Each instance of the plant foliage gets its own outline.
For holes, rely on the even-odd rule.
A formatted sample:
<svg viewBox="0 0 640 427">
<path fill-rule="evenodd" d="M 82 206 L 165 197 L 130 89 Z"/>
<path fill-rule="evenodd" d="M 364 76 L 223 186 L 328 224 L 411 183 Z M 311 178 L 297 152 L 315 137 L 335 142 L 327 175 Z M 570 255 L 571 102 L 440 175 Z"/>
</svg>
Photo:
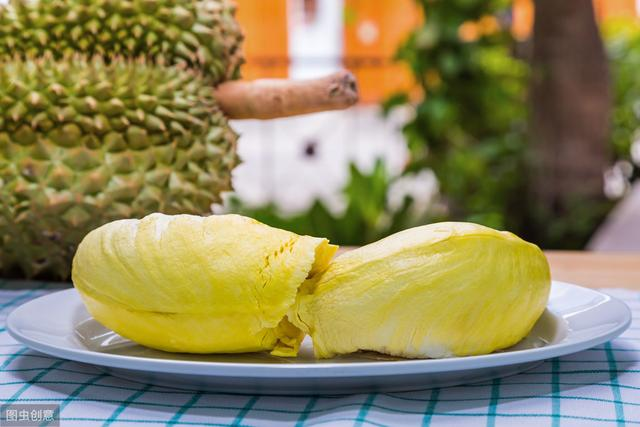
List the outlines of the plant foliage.
<svg viewBox="0 0 640 427">
<path fill-rule="evenodd" d="M 436 174 L 448 211 L 447 217 L 481 223 L 492 227 L 519 230 L 521 215 L 514 215 L 523 184 L 523 153 L 525 148 L 527 115 L 526 97 L 527 65 L 512 56 L 509 49 L 513 42 L 507 27 L 497 18 L 505 9 L 506 3 L 499 1 L 462 0 L 447 1 L 422 0 L 420 4 L 424 10 L 424 24 L 414 31 L 398 51 L 398 59 L 409 65 L 423 92 L 423 98 L 415 107 L 415 117 L 404 129 L 411 155 L 409 170 L 431 168 Z M 407 94 L 398 94 L 387 101 L 385 107 L 389 109 L 408 100 Z"/>
</svg>

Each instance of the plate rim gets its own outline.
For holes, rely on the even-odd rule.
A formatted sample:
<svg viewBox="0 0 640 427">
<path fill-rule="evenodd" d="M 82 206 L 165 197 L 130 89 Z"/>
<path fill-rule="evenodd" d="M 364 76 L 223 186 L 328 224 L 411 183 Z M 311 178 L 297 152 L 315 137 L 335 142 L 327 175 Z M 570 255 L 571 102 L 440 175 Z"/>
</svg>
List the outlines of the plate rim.
<svg viewBox="0 0 640 427">
<path fill-rule="evenodd" d="M 27 347 L 45 354 L 78 362 L 110 368 L 127 369 L 136 371 L 159 372 L 166 374 L 197 375 L 224 377 L 297 378 L 313 378 L 406 375 L 445 372 L 460 372 L 470 370 L 515 365 L 542 360 L 579 352 L 609 341 L 621 335 L 631 324 L 632 314 L 627 304 L 617 298 L 599 291 L 574 284 L 560 281 L 552 281 L 552 286 L 576 288 L 581 292 L 591 292 L 611 303 L 618 305 L 621 315 L 620 321 L 610 328 L 598 334 L 576 342 L 566 342 L 572 331 L 568 328 L 566 337 L 559 343 L 537 348 L 482 355 L 436 359 L 417 359 L 369 362 L 328 363 L 297 363 L 285 364 L 220 362 L 175 360 L 102 353 L 86 349 L 78 349 L 54 345 L 31 337 L 20 331 L 16 324 L 22 312 L 28 309 L 30 304 L 64 294 L 78 293 L 75 288 L 49 293 L 22 304 L 11 312 L 6 319 L 6 328 L 10 336 Z"/>
</svg>

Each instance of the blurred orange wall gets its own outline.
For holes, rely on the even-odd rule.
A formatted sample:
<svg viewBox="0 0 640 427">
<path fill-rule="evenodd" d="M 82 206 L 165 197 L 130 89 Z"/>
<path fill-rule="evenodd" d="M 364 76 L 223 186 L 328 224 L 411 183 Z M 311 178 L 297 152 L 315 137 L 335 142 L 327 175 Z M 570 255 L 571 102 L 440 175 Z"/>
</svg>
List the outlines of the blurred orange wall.
<svg viewBox="0 0 640 427">
<path fill-rule="evenodd" d="M 512 17 L 513 20 L 512 25 L 512 32 L 514 37 L 518 40 L 524 40 L 528 38 L 532 31 L 534 12 L 533 0 L 513 0 Z"/>
<path fill-rule="evenodd" d="M 237 8 L 236 16 L 245 34 L 243 49 L 246 59 L 246 63 L 242 68 L 242 78 L 249 79 L 272 77 L 288 77 L 287 7 L 286 0 L 236 0 Z"/>
<path fill-rule="evenodd" d="M 398 47 L 412 29 L 419 25 L 422 19 L 421 11 L 414 0 L 345 0 L 345 27 L 344 42 L 345 66 L 354 72 L 358 80 L 362 102 L 378 102 L 394 92 L 409 89 L 413 86 L 413 80 L 407 65 L 394 63 L 393 58 Z"/>
<path fill-rule="evenodd" d="M 513 32 L 515 37 L 520 40 L 526 39 L 530 36 L 532 29 L 534 17 L 534 5 L 533 0 L 513 0 Z M 635 0 L 593 0 L 596 17 L 600 21 L 607 18 L 614 17 L 634 17 L 638 16 Z"/>
<path fill-rule="evenodd" d="M 596 15 L 600 20 L 607 17 L 633 16 L 637 16 L 635 0 L 594 0 L 594 7 Z"/>
</svg>

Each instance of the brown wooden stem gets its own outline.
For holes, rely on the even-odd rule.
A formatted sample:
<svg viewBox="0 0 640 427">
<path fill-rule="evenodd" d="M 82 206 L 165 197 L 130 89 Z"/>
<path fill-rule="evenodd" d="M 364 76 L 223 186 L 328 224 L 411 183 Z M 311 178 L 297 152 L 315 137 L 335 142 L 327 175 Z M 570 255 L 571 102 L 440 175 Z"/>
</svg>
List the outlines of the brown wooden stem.
<svg viewBox="0 0 640 427">
<path fill-rule="evenodd" d="M 345 109 L 356 103 L 358 99 L 357 83 L 354 77 L 349 71 L 341 71 L 321 78 L 304 80 L 270 79 L 261 79 L 253 81 L 232 81 L 226 82 L 217 87 L 215 93 L 216 98 L 221 108 L 230 119 L 270 119 L 333 110 Z"/>
</svg>

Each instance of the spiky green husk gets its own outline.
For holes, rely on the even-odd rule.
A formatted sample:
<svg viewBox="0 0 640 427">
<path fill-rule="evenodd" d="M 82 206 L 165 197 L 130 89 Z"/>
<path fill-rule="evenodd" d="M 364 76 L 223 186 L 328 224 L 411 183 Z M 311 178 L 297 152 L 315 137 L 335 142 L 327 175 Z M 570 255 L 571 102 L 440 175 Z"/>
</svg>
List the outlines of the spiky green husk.
<svg viewBox="0 0 640 427">
<path fill-rule="evenodd" d="M 115 61 L 108 65 L 97 59 L 74 58 L 59 62 L 45 59 L 6 62 L 0 69 L 0 169 L 0 273 L 6 276 L 21 272 L 28 276 L 67 277 L 76 246 L 88 231 L 111 220 L 143 216 L 150 212 L 206 214 L 221 191 L 230 189 L 230 172 L 237 162 L 235 151 L 236 135 L 228 126 L 225 116 L 218 109 L 211 90 L 197 73 L 177 67 L 158 67 L 139 62 Z"/>
<path fill-rule="evenodd" d="M 13 0 L 9 6 L 0 7 L 0 58 L 12 58 L 17 55 L 32 57 L 51 55 L 59 59 L 68 55 L 80 53 L 91 56 L 100 55 L 107 59 L 116 56 L 129 57 L 145 57 L 156 62 L 172 65 L 184 63 L 203 72 L 215 84 L 225 80 L 238 77 L 242 58 L 240 47 L 242 36 L 240 29 L 234 18 L 235 7 L 231 0 Z"/>
</svg>

